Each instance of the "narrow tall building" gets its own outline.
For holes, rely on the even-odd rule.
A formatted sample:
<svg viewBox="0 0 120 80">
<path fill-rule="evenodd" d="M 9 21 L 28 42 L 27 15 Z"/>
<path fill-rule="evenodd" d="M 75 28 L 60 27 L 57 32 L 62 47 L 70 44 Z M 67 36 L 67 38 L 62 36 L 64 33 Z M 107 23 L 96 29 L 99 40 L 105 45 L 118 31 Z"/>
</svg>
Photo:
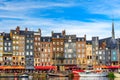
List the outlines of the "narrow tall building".
<svg viewBox="0 0 120 80">
<path fill-rule="evenodd" d="M 52 38 L 50 37 L 41 37 L 41 49 L 40 53 L 41 51 L 40 60 L 41 61 L 40 64 L 42 66 L 49 66 L 53 65 L 53 59 L 52 61 L 53 53 L 53 49 L 51 48 L 53 48 L 52 44 L 53 46 L 52 42 Z"/>
<path fill-rule="evenodd" d="M 27 27 L 25 30 L 25 60 L 26 66 L 25 67 L 26 69 L 31 71 L 34 70 L 34 31 L 28 31 Z"/>
<path fill-rule="evenodd" d="M 56 33 L 52 32 L 52 37 L 53 51 L 53 57 L 54 65 L 57 66 L 59 67 L 56 69 L 60 70 L 61 68 L 62 66 L 63 68 L 64 54 L 64 43 L 65 31 L 62 31 L 62 33 Z"/>
<path fill-rule="evenodd" d="M 99 37 L 92 37 L 92 56 L 93 66 L 95 66 L 99 65 L 98 62 L 98 58 L 99 46 Z"/>
<path fill-rule="evenodd" d="M 93 64 L 91 63 L 93 63 L 92 60 L 92 42 L 90 41 L 86 41 L 86 51 L 87 63 L 87 67 L 90 68 L 91 68 Z"/>
<path fill-rule="evenodd" d="M 3 34 L 5 33 L 0 33 L 0 66 L 3 66 L 3 52 L 4 54 L 3 47 L 3 43 L 4 39 Z"/>
<path fill-rule="evenodd" d="M 12 51 L 12 41 L 10 37 L 10 35 L 11 34 L 7 33 L 2 34 L 4 35 L 4 39 L 3 44 L 4 47 L 3 48 L 4 51 L 3 56 L 3 65 L 6 66 L 12 66 L 12 54 L 13 56 Z"/>
<path fill-rule="evenodd" d="M 42 63 L 40 62 L 41 56 L 41 52 L 40 54 L 41 48 L 41 42 L 40 44 L 41 38 L 41 30 L 39 28 L 37 32 L 34 32 L 34 66 L 38 66 Z"/>
<path fill-rule="evenodd" d="M 77 59 L 77 64 L 83 69 L 87 68 L 86 67 L 87 62 L 86 64 L 87 60 L 86 53 L 86 35 L 83 37 L 77 37 L 76 40 L 76 45 Z"/>
<path fill-rule="evenodd" d="M 65 35 L 64 49 L 64 59 L 65 57 L 64 62 L 65 66 L 70 66 L 70 67 L 78 65 L 77 64 L 76 56 L 77 58 L 76 53 L 76 35 Z"/>
</svg>

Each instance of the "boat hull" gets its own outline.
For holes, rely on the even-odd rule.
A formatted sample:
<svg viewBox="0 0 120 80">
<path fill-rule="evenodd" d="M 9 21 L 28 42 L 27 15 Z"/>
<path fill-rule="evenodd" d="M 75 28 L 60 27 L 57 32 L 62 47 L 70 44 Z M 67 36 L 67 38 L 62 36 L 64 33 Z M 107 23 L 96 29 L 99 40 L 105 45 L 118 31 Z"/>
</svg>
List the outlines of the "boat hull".
<svg viewBox="0 0 120 80">
<path fill-rule="evenodd" d="M 79 73 L 79 76 L 90 77 L 104 77 L 108 75 L 108 73 Z"/>
</svg>

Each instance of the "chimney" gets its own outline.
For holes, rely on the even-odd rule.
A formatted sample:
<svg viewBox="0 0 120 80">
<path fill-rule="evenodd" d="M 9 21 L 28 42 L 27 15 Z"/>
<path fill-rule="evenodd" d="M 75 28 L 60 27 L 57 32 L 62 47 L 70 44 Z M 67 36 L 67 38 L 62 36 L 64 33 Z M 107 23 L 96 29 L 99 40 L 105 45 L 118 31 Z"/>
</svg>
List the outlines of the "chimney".
<svg viewBox="0 0 120 80">
<path fill-rule="evenodd" d="M 20 31 L 20 27 L 18 26 L 17 25 L 16 32 L 19 32 Z"/>
<path fill-rule="evenodd" d="M 62 32 L 63 37 L 64 36 L 66 35 L 66 31 L 64 29 Z"/>
<path fill-rule="evenodd" d="M 25 28 L 26 33 L 28 30 L 28 28 Z"/>
<path fill-rule="evenodd" d="M 41 29 L 39 27 L 38 31 L 40 34 L 41 36 Z"/>
<path fill-rule="evenodd" d="M 54 33 L 52 30 L 51 34 L 53 37 L 53 33 Z"/>
<path fill-rule="evenodd" d="M 86 42 L 86 33 L 84 36 Z"/>
</svg>

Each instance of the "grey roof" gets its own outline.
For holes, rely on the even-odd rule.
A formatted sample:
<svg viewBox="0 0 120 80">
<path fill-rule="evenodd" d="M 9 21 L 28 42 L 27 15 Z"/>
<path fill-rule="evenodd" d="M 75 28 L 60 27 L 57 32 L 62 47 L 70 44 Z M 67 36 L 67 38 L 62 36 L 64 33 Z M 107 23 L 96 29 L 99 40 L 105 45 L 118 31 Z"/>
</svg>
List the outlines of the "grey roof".
<svg viewBox="0 0 120 80">
<path fill-rule="evenodd" d="M 53 33 L 52 38 L 57 38 L 58 35 L 60 37 L 58 38 L 63 38 L 62 33 Z"/>
<path fill-rule="evenodd" d="M 78 37 L 77 36 L 76 41 L 80 41 L 84 40 L 85 42 L 85 37 Z"/>
<path fill-rule="evenodd" d="M 41 42 L 51 42 L 52 40 L 52 38 L 50 37 L 41 37 Z"/>
<path fill-rule="evenodd" d="M 93 41 L 90 40 L 86 41 L 86 44 L 92 44 L 92 42 Z"/>
</svg>

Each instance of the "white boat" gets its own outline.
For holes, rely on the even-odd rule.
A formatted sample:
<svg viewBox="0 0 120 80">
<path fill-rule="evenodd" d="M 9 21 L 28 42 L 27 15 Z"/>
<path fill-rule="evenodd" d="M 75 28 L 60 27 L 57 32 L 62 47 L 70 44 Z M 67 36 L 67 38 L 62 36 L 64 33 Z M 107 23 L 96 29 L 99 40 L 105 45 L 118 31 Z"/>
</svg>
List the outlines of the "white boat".
<svg viewBox="0 0 120 80">
<path fill-rule="evenodd" d="M 90 77 L 103 77 L 108 75 L 108 73 L 106 72 L 81 72 L 80 71 L 79 76 Z"/>
<path fill-rule="evenodd" d="M 79 80 L 110 80 L 106 77 L 80 77 Z"/>
</svg>

